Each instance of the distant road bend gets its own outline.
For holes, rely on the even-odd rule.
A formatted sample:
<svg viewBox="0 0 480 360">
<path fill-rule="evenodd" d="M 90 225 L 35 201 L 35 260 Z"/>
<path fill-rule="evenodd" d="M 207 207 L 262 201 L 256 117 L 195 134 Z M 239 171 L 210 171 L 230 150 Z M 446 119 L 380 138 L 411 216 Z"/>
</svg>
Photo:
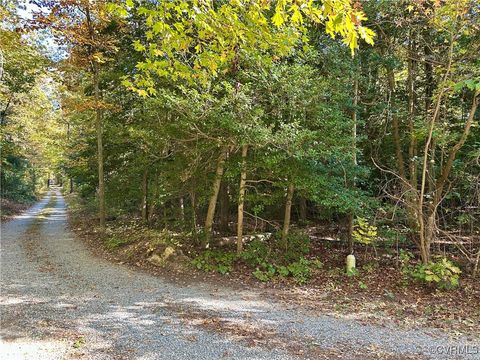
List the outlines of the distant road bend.
<svg viewBox="0 0 480 360">
<path fill-rule="evenodd" d="M 454 359 L 447 351 L 467 345 L 479 346 L 465 339 L 452 340 L 440 332 L 415 330 L 407 331 L 388 326 L 366 325 L 356 321 L 303 312 L 298 309 L 286 309 L 248 290 L 235 291 L 225 288 L 216 290 L 209 284 L 181 286 L 118 264 L 114 264 L 91 254 L 87 247 L 68 230 L 65 203 L 58 189 L 52 189 L 47 196 L 24 214 L 1 225 L 1 359 L 252 359 L 296 359 L 300 358 L 351 359 Z M 478 353 L 457 358 L 480 358 Z"/>
</svg>

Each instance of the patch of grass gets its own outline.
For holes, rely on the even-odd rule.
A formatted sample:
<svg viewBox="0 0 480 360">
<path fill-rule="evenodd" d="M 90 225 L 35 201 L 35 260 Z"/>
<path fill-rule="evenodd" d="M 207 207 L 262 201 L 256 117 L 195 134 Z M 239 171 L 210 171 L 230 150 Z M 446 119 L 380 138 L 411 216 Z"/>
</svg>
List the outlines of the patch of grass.
<svg viewBox="0 0 480 360">
<path fill-rule="evenodd" d="M 126 238 L 117 236 L 111 236 L 105 240 L 105 247 L 109 250 L 114 250 L 131 242 L 130 241 L 130 240 Z"/>
<path fill-rule="evenodd" d="M 86 338 L 83 336 L 79 336 L 74 342 L 72 346 L 74 347 L 72 348 L 78 349 L 83 345 L 86 343 Z"/>
</svg>

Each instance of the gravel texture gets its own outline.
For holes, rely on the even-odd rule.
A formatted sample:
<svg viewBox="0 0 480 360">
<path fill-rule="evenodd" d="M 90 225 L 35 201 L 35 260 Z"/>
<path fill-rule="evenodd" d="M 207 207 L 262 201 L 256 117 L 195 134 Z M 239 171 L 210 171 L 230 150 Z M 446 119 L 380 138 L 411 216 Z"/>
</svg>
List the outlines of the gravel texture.
<svg viewBox="0 0 480 360">
<path fill-rule="evenodd" d="M 298 309 L 286 309 L 248 290 L 217 289 L 210 283 L 180 286 L 157 277 L 95 257 L 80 240 L 75 238 L 67 227 L 65 203 L 58 189 L 54 189 L 41 201 L 24 214 L 1 225 L 1 329 L 0 358 L 5 359 L 282 359 L 300 358 L 356 359 L 418 359 L 422 358 L 441 359 L 480 359 L 480 340 L 475 338 L 451 339 L 441 332 L 426 329 L 408 331 L 386 326 L 364 324 L 354 320 L 305 313 Z"/>
</svg>

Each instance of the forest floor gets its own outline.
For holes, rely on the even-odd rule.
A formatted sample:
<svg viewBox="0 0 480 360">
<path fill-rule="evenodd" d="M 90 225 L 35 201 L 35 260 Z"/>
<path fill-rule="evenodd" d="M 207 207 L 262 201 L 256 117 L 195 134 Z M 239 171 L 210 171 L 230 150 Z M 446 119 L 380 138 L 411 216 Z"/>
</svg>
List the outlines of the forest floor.
<svg viewBox="0 0 480 360">
<path fill-rule="evenodd" d="M 14 201 L 9 199 L 1 198 L 0 201 L 0 205 L 1 213 L 0 217 L 2 222 L 8 221 L 17 215 L 22 213 L 30 207 L 31 207 L 34 202 L 22 202 Z"/>
<path fill-rule="evenodd" d="M 386 319 L 365 322 L 353 308 L 347 313 L 331 313 L 327 306 L 329 295 L 311 299 L 312 303 L 303 303 L 298 294 L 308 291 L 309 287 L 299 287 L 292 291 L 251 283 L 231 282 L 229 278 L 170 269 L 149 269 L 114 263 L 112 253 L 105 259 L 98 255 L 107 255 L 101 247 L 89 247 L 69 230 L 64 199 L 57 189 L 24 214 L 2 225 L 1 344 L 2 359 L 193 359 L 293 359 L 297 358 L 334 359 L 422 359 L 478 358 L 479 336 L 471 331 L 468 336 L 423 326 L 414 329 L 408 329 Z M 75 220 L 71 224 L 77 232 L 87 231 L 78 228 Z M 91 218 L 83 221 L 93 230 Z M 159 272 L 159 276 L 153 276 L 150 272 Z M 284 294 L 273 298 L 273 293 Z"/>
</svg>

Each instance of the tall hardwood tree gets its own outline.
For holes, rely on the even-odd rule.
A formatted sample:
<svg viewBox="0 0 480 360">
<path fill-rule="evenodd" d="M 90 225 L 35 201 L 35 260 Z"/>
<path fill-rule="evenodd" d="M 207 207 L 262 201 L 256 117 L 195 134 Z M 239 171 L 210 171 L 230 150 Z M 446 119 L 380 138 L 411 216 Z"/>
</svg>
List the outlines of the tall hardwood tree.
<svg viewBox="0 0 480 360">
<path fill-rule="evenodd" d="M 68 61 L 77 68 L 90 74 L 93 89 L 86 89 L 91 95 L 92 101 L 85 107 L 94 110 L 97 144 L 98 182 L 99 222 L 101 231 L 105 230 L 106 211 L 105 204 L 104 146 L 103 141 L 103 110 L 106 104 L 102 102 L 102 95 L 100 85 L 102 67 L 116 49 L 116 44 L 118 25 L 111 17 L 107 11 L 107 1 L 73 0 L 62 0 L 55 2 L 44 0 L 36 0 L 32 2 L 40 9 L 34 15 L 33 28 L 48 28 L 59 45 L 64 47 L 67 54 Z"/>
</svg>

